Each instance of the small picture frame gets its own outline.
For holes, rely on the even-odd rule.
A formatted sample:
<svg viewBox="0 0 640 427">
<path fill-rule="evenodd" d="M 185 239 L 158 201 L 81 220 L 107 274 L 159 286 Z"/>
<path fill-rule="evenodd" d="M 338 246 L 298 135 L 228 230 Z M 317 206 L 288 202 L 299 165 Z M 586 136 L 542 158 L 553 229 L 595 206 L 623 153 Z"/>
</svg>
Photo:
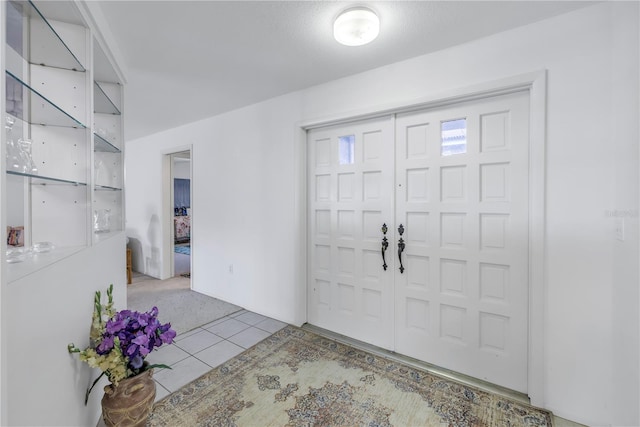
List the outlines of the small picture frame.
<svg viewBox="0 0 640 427">
<path fill-rule="evenodd" d="M 24 226 L 19 226 L 15 227 L 7 226 L 7 246 L 22 247 L 24 246 Z"/>
</svg>

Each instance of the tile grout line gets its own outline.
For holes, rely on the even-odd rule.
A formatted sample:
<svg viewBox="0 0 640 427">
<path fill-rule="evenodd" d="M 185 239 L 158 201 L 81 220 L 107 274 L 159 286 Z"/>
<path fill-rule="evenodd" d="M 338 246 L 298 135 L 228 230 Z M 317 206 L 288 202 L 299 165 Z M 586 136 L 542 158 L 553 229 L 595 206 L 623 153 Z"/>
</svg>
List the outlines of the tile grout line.
<svg viewBox="0 0 640 427">
<path fill-rule="evenodd" d="M 225 338 L 203 327 L 194 328 L 187 336 L 173 343 L 179 349 L 185 353 L 185 357 L 173 363 L 172 365 L 183 362 L 188 359 L 192 358 L 205 365 L 211 370 L 216 368 L 225 363 L 233 357 L 221 362 L 217 366 L 212 366 L 196 355 L 214 346 L 222 343 L 226 341 L 227 343 L 238 347 L 244 351 L 256 343 L 246 347 L 230 340 L 231 338 L 249 330 L 253 330 L 269 334 L 268 337 L 276 333 L 259 327 L 256 325 L 271 319 L 264 316 L 255 314 L 255 316 L 259 316 L 260 320 L 252 324 L 236 318 L 244 314 L 253 312 L 243 310 L 226 316 L 222 318 L 207 324 L 211 327 L 215 326 L 230 320 L 235 320 L 247 326 L 247 327 Z M 213 335 L 221 340 L 216 343 L 203 348 L 194 353 L 188 351 L 179 345 L 180 341 L 200 333 L 204 331 Z M 159 386 L 169 394 L 174 392 L 155 379 L 154 380 Z"/>
<path fill-rule="evenodd" d="M 178 363 L 182 362 L 190 358 L 194 358 L 205 365 L 210 368 L 209 371 L 218 367 L 225 363 L 234 357 L 232 357 L 226 360 L 215 366 L 212 366 L 203 360 L 199 358 L 196 354 L 201 352 L 209 348 L 226 341 L 231 344 L 241 348 L 243 352 L 250 347 L 245 347 L 228 340 L 224 338 L 219 337 L 223 339 L 217 343 L 207 347 L 193 354 L 179 347 L 183 351 L 189 355 L 180 360 L 174 363 L 174 365 Z M 153 380 L 170 394 L 177 390 L 172 391 L 167 388 L 160 383 L 157 379 Z M 185 385 L 190 382 L 192 381 L 188 381 Z"/>
<path fill-rule="evenodd" d="M 233 337 L 252 328 L 260 331 L 265 332 L 271 335 L 275 333 L 269 330 L 261 328 L 256 325 L 251 325 L 245 322 L 239 321 L 243 323 L 248 326 L 244 329 L 226 337 L 221 336 L 207 329 L 200 327 L 196 328 L 202 330 L 195 332 L 191 333 L 187 336 L 173 343 L 176 347 L 185 352 L 188 356 L 173 363 L 174 364 L 184 360 L 190 356 L 194 356 L 198 353 L 216 345 L 221 343 L 223 341 L 227 341 L 232 344 L 240 347 L 246 350 L 249 347 L 245 347 L 230 340 Z M 222 340 L 201 349 L 194 353 L 189 352 L 185 348 L 181 347 L 179 343 L 183 340 L 202 332 L 206 332 L 215 336 Z M 262 323 L 264 320 L 260 322 L 257 323 Z M 266 317 L 265 320 L 269 320 Z"/>
<path fill-rule="evenodd" d="M 216 345 L 220 344 L 225 341 L 231 344 L 241 348 L 245 350 L 249 348 L 234 342 L 229 339 L 239 334 L 252 328 L 268 333 L 271 335 L 275 332 L 268 331 L 255 327 L 250 326 L 246 328 L 239 332 L 226 338 L 225 338 L 206 330 L 205 331 L 221 339 L 222 340 L 203 348 L 194 353 L 192 353 L 181 347 L 179 345 L 176 341 L 173 344 L 188 355 L 174 363 L 174 365 L 183 361 L 191 357 L 195 358 L 210 366 L 210 365 L 198 358 L 197 354 Z"/>
</svg>

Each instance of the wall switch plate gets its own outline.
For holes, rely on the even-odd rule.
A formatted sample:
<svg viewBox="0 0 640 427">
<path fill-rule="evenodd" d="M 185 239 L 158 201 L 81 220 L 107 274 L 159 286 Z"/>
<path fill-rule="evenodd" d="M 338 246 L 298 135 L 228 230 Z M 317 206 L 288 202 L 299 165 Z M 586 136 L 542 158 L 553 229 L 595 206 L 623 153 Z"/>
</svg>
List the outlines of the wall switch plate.
<svg viewBox="0 0 640 427">
<path fill-rule="evenodd" d="M 624 241 L 625 239 L 624 218 L 616 218 L 615 221 L 615 235 L 616 239 L 620 241 Z"/>
</svg>

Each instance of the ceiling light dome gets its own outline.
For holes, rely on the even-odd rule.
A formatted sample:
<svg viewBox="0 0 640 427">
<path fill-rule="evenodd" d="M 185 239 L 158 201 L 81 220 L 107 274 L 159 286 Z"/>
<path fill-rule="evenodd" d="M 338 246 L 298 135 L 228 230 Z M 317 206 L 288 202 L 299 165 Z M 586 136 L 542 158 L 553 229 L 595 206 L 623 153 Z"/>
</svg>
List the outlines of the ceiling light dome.
<svg viewBox="0 0 640 427">
<path fill-rule="evenodd" d="M 358 46 L 366 44 L 372 41 L 378 36 L 380 26 L 378 17 L 374 12 L 369 9 L 360 7 L 346 10 L 337 17 L 334 23 L 334 37 L 339 43 L 349 46 Z"/>
</svg>

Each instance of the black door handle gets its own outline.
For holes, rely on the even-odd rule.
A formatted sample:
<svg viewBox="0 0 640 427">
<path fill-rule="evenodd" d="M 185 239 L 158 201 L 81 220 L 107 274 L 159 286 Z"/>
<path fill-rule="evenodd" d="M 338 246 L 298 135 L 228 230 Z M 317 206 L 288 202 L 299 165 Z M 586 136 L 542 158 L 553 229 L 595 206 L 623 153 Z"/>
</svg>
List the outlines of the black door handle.
<svg viewBox="0 0 640 427">
<path fill-rule="evenodd" d="M 400 265 L 399 269 L 401 273 L 402 274 L 405 270 L 402 263 L 402 252 L 403 252 L 405 248 L 405 244 L 403 239 L 402 236 L 405 230 L 402 224 L 398 227 L 398 232 L 401 237 L 400 238 L 398 242 L 398 256 Z"/>
<path fill-rule="evenodd" d="M 381 250 L 382 257 L 383 263 L 383 268 L 386 272 L 387 266 L 385 258 L 385 253 L 389 245 L 388 240 L 386 236 L 386 234 L 388 230 L 385 222 L 382 226 L 381 230 L 383 233 L 382 245 Z"/>
</svg>

